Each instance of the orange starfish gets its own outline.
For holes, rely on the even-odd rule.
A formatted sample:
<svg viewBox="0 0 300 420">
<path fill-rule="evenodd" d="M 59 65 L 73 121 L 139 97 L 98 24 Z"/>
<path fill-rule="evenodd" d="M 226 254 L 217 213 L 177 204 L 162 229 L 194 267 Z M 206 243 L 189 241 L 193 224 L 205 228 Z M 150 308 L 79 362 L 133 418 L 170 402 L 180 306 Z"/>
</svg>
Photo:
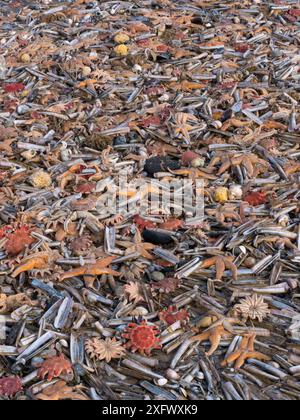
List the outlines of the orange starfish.
<svg viewBox="0 0 300 420">
<path fill-rule="evenodd" d="M 271 359 L 263 354 L 254 350 L 254 345 L 256 336 L 254 333 L 249 335 L 245 335 L 242 341 L 239 349 L 227 357 L 222 363 L 222 367 L 229 365 L 235 361 L 235 369 L 238 369 L 242 367 L 248 359 L 255 359 L 263 361 L 267 361 Z"/>
<path fill-rule="evenodd" d="M 217 319 L 211 326 L 202 333 L 191 338 L 190 341 L 191 343 L 197 341 L 201 342 L 209 340 L 211 344 L 211 348 L 205 355 L 209 356 L 213 355 L 218 348 L 222 339 L 226 339 L 231 338 L 234 333 L 233 324 L 241 324 L 241 321 L 235 318 L 229 318 L 217 313 L 213 313 L 211 320 Z"/>
<path fill-rule="evenodd" d="M 238 276 L 238 272 L 237 267 L 233 262 L 234 258 L 229 256 L 222 256 L 218 255 L 210 258 L 204 261 L 201 266 L 201 269 L 205 269 L 215 265 L 216 267 L 216 279 L 217 281 L 221 281 L 224 275 L 224 273 L 226 269 L 231 270 L 233 278 L 236 282 Z"/>
<path fill-rule="evenodd" d="M 85 285 L 92 288 L 95 280 L 97 276 L 105 274 L 115 276 L 119 276 L 122 274 L 107 267 L 117 258 L 113 257 L 109 257 L 99 260 L 94 264 L 90 264 L 85 266 L 76 268 L 73 270 L 67 272 L 61 277 L 61 281 L 74 277 L 79 276 L 84 276 Z"/>
<path fill-rule="evenodd" d="M 248 174 L 250 178 L 256 177 L 260 171 L 259 167 L 263 168 L 264 170 L 270 166 L 265 160 L 261 159 L 255 154 L 244 154 L 242 155 L 236 155 L 231 157 L 227 157 L 217 173 L 218 176 L 222 175 L 228 170 L 232 167 L 242 166 L 246 169 Z"/>
<path fill-rule="evenodd" d="M 29 257 L 24 259 L 22 263 L 18 266 L 14 272 L 13 271 L 12 277 L 15 278 L 22 273 L 25 272 L 33 270 L 43 270 L 49 267 L 49 263 L 50 259 L 49 255 L 47 254 L 40 253 Z"/>
</svg>

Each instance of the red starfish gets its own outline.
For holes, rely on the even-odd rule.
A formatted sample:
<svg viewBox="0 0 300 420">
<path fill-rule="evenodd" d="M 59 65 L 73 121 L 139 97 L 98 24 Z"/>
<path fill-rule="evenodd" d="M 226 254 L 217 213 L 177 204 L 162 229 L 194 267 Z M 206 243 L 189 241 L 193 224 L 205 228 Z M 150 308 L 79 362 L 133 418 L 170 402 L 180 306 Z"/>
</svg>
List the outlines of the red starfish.
<svg viewBox="0 0 300 420">
<path fill-rule="evenodd" d="M 138 351 L 142 354 L 150 355 L 152 350 L 161 348 L 159 338 L 156 336 L 160 333 L 156 326 L 151 326 L 147 324 L 147 321 L 143 320 L 141 324 L 137 324 L 133 323 L 129 324 L 125 330 L 122 337 L 129 340 L 125 347 L 130 349 L 134 352 Z"/>
<path fill-rule="evenodd" d="M 5 245 L 5 250 L 9 256 L 16 256 L 24 251 L 28 246 L 32 245 L 35 241 L 35 239 L 31 237 L 31 232 L 30 228 L 26 225 L 21 225 L 21 226 L 14 228 L 10 226 L 6 226 L 0 230 L 0 238 L 6 237 L 8 240 Z"/>
<path fill-rule="evenodd" d="M 189 320 L 189 316 L 188 311 L 184 309 L 178 310 L 176 306 L 171 306 L 167 309 L 165 309 L 159 313 L 159 319 L 163 321 L 168 325 L 171 325 L 178 321 L 180 321 L 184 323 Z"/>
<path fill-rule="evenodd" d="M 47 375 L 48 377 L 48 381 L 50 381 L 54 378 L 58 377 L 63 373 L 73 373 L 72 366 L 69 360 L 68 361 L 62 353 L 60 356 L 52 357 L 44 361 L 42 365 L 39 370 L 38 375 L 40 379 L 44 379 Z"/>
<path fill-rule="evenodd" d="M 22 383 L 20 378 L 18 377 L 5 377 L 0 379 L 0 395 L 5 396 L 11 397 L 15 395 L 23 389 Z"/>
</svg>

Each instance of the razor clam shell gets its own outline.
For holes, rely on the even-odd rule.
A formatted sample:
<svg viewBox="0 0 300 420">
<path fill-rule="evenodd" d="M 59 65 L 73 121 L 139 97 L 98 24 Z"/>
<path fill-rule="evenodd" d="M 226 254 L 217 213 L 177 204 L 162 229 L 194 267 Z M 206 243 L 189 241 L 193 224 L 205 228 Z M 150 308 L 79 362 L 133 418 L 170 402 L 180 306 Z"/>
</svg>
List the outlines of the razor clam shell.
<svg viewBox="0 0 300 420">
<path fill-rule="evenodd" d="M 48 331 L 39 338 L 33 343 L 26 348 L 16 359 L 18 361 L 25 359 L 28 359 L 32 357 L 42 348 L 46 345 L 49 345 L 51 341 L 52 341 L 56 338 L 56 334 L 52 332 Z"/>
<path fill-rule="evenodd" d="M 63 329 L 66 324 L 68 320 L 68 318 L 72 309 L 73 304 L 73 300 L 71 298 L 67 297 L 62 301 L 62 302 L 58 310 L 58 312 L 56 317 L 54 321 L 54 327 L 57 329 Z"/>
<path fill-rule="evenodd" d="M 76 363 L 82 364 L 84 360 L 85 349 L 84 348 L 84 339 L 82 335 L 78 336 L 75 334 L 71 333 L 70 340 L 70 353 L 72 364 L 78 364 Z"/>
</svg>

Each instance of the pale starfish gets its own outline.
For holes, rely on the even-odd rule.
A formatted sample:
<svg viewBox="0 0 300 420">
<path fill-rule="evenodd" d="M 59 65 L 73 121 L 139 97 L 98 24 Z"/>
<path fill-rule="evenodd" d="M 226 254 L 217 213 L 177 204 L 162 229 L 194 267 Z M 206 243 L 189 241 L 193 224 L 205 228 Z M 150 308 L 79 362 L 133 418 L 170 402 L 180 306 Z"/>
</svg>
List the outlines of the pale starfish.
<svg viewBox="0 0 300 420">
<path fill-rule="evenodd" d="M 263 361 L 267 361 L 271 359 L 262 353 L 255 351 L 254 346 L 256 335 L 254 334 L 244 336 L 239 349 L 227 357 L 225 359 L 222 363 L 222 367 L 229 365 L 235 361 L 235 369 L 238 369 L 242 367 L 248 359 L 255 359 Z"/>
<path fill-rule="evenodd" d="M 91 264 L 76 268 L 73 270 L 67 272 L 62 275 L 60 281 L 61 281 L 78 276 L 83 276 L 85 283 L 86 287 L 93 287 L 94 282 L 97 276 L 105 274 L 110 275 L 118 277 L 122 274 L 107 267 L 117 258 L 113 257 L 108 257 L 103 259 L 99 259 L 95 264 Z"/>
<path fill-rule="evenodd" d="M 176 114 L 175 119 L 176 123 L 175 134 L 178 136 L 182 135 L 184 139 L 189 140 L 190 140 L 190 136 L 189 131 L 193 130 L 194 128 L 192 125 L 188 124 L 188 121 L 194 122 L 198 122 L 198 120 L 194 115 L 180 112 Z"/>
<path fill-rule="evenodd" d="M 152 260 L 155 258 L 147 251 L 154 249 L 155 247 L 156 246 L 150 243 L 143 242 L 141 234 L 139 230 L 137 228 L 134 238 L 133 243 L 129 241 L 118 241 L 119 245 L 126 248 L 125 255 L 134 254 L 134 253 L 138 253 L 143 257 L 150 260 Z"/>
<path fill-rule="evenodd" d="M 230 256 L 224 256 L 218 255 L 208 259 L 203 262 L 200 268 L 203 269 L 209 268 L 213 266 L 217 267 L 216 268 L 216 279 L 217 281 L 221 281 L 224 275 L 224 273 L 226 269 L 231 270 L 233 279 L 236 281 L 238 276 L 238 272 L 237 267 L 233 262 L 234 258 Z"/>
<path fill-rule="evenodd" d="M 206 212 L 208 216 L 212 216 L 216 218 L 217 222 L 226 227 L 229 226 L 239 226 L 242 222 L 240 215 L 235 211 L 236 209 L 235 207 L 221 206 L 217 207 L 219 208 L 213 209 L 206 209 Z M 231 218 L 231 222 L 226 221 Z"/>
</svg>

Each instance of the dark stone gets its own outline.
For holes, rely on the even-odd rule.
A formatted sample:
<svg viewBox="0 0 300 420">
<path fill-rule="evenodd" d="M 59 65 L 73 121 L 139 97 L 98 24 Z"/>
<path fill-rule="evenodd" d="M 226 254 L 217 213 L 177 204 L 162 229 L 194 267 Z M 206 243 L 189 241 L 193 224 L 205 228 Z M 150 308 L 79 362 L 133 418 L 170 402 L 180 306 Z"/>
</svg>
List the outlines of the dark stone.
<svg viewBox="0 0 300 420">
<path fill-rule="evenodd" d="M 163 157 L 157 156 L 146 160 L 145 166 L 144 169 L 148 174 L 153 175 L 156 173 L 161 172 L 167 171 L 169 169 L 173 170 L 177 170 L 180 169 L 181 165 L 179 161 L 175 160 L 168 156 Z"/>
<path fill-rule="evenodd" d="M 172 236 L 168 234 L 152 230 L 147 230 L 147 229 L 143 231 L 142 235 L 144 240 L 155 245 L 165 245 L 170 244 L 173 240 Z"/>
</svg>

